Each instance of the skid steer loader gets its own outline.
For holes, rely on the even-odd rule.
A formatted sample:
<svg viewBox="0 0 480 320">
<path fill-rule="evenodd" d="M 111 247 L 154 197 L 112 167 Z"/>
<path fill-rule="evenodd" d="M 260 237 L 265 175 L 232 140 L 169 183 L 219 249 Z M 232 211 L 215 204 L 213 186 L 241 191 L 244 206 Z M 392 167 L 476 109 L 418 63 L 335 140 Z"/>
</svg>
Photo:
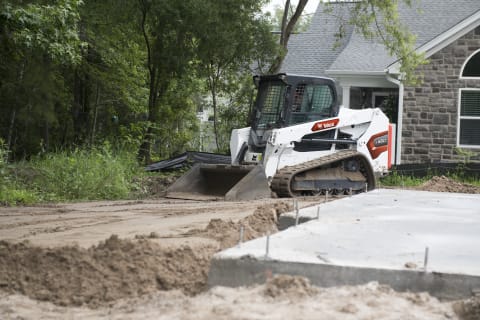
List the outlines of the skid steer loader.
<svg viewBox="0 0 480 320">
<path fill-rule="evenodd" d="M 291 197 L 323 194 L 327 191 L 331 194 L 356 193 L 375 188 L 375 177 L 387 172 L 391 165 L 392 132 L 388 119 L 380 109 L 351 110 L 339 106 L 335 85 L 332 79 L 320 77 L 279 74 L 275 75 L 253 77 L 258 90 L 250 127 L 233 130 L 230 143 L 232 165 L 212 165 L 198 164 L 175 182 L 167 191 L 167 197 L 187 199 L 210 199 L 245 200 L 269 197 L 275 194 L 280 197 Z"/>
</svg>

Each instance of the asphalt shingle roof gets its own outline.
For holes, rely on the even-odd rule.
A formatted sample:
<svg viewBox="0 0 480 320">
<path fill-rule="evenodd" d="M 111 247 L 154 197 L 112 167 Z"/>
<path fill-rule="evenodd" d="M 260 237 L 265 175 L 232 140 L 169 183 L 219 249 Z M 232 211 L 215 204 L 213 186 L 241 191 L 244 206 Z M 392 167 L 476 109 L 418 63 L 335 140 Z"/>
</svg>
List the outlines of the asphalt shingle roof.
<svg viewBox="0 0 480 320">
<path fill-rule="evenodd" d="M 283 62 L 281 72 L 319 76 L 324 75 L 326 70 L 330 67 L 337 57 L 342 51 L 347 43 L 353 29 L 352 27 L 348 27 L 345 31 L 345 37 L 339 41 L 335 34 L 338 34 L 341 23 L 337 17 L 348 13 L 348 5 L 337 6 L 334 10 L 338 15 L 325 13 L 320 4 L 312 20 L 309 30 L 304 33 L 292 35 L 289 41 L 288 52 Z"/>
<path fill-rule="evenodd" d="M 332 12 L 326 12 L 325 7 L 320 4 L 312 20 L 312 24 L 307 32 L 292 36 L 289 43 L 289 51 L 281 67 L 281 72 L 315 75 L 325 75 L 325 70 L 368 72 L 383 71 L 387 66 L 396 61 L 396 57 L 391 57 L 382 45 L 377 42 L 366 39 L 351 26 L 346 28 L 340 46 L 334 47 L 338 39 L 334 36 L 338 32 L 340 25 L 339 17 L 348 17 L 348 12 L 353 3 L 340 2 L 333 4 Z M 400 1 L 399 12 L 401 21 L 417 37 L 416 42 L 418 48 L 480 10 L 480 0 L 413 0 L 411 8 Z"/>
</svg>

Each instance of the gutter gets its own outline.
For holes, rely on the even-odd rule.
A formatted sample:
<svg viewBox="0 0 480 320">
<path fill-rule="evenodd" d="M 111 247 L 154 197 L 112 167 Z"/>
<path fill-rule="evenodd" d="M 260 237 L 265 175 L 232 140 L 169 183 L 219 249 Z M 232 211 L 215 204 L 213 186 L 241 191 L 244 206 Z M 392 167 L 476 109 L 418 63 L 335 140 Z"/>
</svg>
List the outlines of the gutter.
<svg viewBox="0 0 480 320">
<path fill-rule="evenodd" d="M 397 85 L 399 89 L 398 113 L 396 143 L 395 160 L 395 164 L 397 165 L 401 164 L 402 137 L 403 123 L 403 115 L 404 93 L 404 86 L 403 82 L 393 77 L 387 72 L 386 77 L 387 80 Z"/>
<path fill-rule="evenodd" d="M 385 71 L 361 71 L 341 70 L 325 70 L 325 73 L 331 75 L 337 75 L 356 76 L 381 76 L 385 75 Z"/>
</svg>

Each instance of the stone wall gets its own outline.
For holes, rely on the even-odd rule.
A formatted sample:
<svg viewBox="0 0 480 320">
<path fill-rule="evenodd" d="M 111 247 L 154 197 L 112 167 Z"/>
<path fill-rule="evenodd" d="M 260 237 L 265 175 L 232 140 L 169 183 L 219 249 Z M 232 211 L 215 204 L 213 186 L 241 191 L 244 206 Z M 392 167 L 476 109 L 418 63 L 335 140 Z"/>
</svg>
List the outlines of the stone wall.
<svg viewBox="0 0 480 320">
<path fill-rule="evenodd" d="M 423 84 L 416 87 L 405 87 L 402 139 L 402 163 L 422 163 L 463 161 L 464 157 L 456 153 L 459 88 L 480 88 L 480 80 L 460 80 L 459 77 L 462 66 L 468 57 L 480 48 L 480 27 L 477 28 L 435 54 L 429 58 L 429 63 L 419 68 L 424 78 Z M 480 149 L 468 149 L 467 150 L 474 152 L 473 161 L 480 161 Z"/>
</svg>

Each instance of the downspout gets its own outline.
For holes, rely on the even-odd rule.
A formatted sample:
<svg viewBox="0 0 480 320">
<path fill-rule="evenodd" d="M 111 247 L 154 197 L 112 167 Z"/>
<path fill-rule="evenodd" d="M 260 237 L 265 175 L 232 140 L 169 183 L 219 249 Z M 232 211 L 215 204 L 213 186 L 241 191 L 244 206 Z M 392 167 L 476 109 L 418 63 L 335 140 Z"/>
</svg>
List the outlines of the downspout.
<svg viewBox="0 0 480 320">
<path fill-rule="evenodd" d="M 403 123 L 403 113 L 404 91 L 404 87 L 403 82 L 397 79 L 392 77 L 387 70 L 386 79 L 389 81 L 397 85 L 399 89 L 398 113 L 397 126 L 396 148 L 395 157 L 395 164 L 397 165 L 401 164 L 402 137 Z"/>
</svg>

